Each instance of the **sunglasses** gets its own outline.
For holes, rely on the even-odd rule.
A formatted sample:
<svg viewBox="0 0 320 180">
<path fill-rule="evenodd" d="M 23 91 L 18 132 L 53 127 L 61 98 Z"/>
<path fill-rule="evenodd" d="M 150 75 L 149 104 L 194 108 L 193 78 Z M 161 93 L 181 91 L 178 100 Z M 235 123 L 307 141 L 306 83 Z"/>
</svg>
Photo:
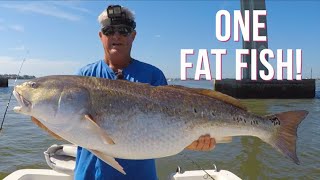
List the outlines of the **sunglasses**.
<svg viewBox="0 0 320 180">
<path fill-rule="evenodd" d="M 114 35 L 117 31 L 120 35 L 124 36 L 127 36 L 134 31 L 133 30 L 131 27 L 127 26 L 121 26 L 117 27 L 113 26 L 105 26 L 107 27 L 103 27 L 101 31 L 104 35 L 109 36 Z"/>
</svg>

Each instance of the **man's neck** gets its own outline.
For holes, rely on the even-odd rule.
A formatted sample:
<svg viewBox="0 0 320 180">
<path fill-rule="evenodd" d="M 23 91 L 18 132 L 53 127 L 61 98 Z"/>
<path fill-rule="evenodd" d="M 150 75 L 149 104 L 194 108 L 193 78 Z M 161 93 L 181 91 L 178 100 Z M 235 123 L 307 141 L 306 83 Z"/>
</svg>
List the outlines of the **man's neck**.
<svg viewBox="0 0 320 180">
<path fill-rule="evenodd" d="M 129 55 L 129 57 L 124 58 L 120 58 L 114 59 L 116 58 L 112 58 L 108 57 L 110 58 L 105 57 L 105 63 L 108 64 L 109 67 L 115 72 L 116 72 L 120 69 L 126 68 L 130 63 L 131 63 L 132 59 Z"/>
</svg>

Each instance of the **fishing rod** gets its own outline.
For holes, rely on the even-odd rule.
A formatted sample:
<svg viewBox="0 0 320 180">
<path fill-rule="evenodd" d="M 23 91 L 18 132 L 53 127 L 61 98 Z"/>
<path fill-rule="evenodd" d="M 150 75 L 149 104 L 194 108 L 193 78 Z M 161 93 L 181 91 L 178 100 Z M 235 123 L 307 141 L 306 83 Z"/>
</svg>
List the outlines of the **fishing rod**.
<svg viewBox="0 0 320 180">
<path fill-rule="evenodd" d="M 3 125 L 7 112 L 8 108 L 10 104 L 13 93 L 13 92 L 12 90 L 7 104 L 3 118 L 1 124 L 0 128 L 0 132 L 1 132 Z M 14 82 L 14 85 L 13 86 L 15 87 L 17 80 L 19 76 L 24 63 L 26 61 L 26 57 L 25 57 L 22 62 L 18 73 Z M 27 56 L 29 53 L 29 51 L 27 51 Z"/>
<path fill-rule="evenodd" d="M 189 157 L 185 154 L 184 153 L 180 153 L 181 156 L 183 156 L 190 161 L 195 165 L 198 166 L 196 167 L 205 172 L 205 174 L 213 180 L 215 180 L 210 174 L 197 163 L 194 161 Z"/>
</svg>

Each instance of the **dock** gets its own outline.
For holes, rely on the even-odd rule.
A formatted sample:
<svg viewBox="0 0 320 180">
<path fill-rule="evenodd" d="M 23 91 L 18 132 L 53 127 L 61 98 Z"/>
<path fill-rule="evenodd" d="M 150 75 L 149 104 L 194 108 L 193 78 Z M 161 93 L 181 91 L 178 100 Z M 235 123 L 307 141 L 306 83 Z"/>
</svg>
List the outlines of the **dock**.
<svg viewBox="0 0 320 180">
<path fill-rule="evenodd" d="M 215 90 L 216 90 L 234 97 L 242 99 L 292 99 L 311 98 L 315 98 L 315 79 L 291 80 L 276 80 L 268 81 L 258 80 L 252 81 L 254 80 L 244 80 L 238 81 L 234 79 L 224 79 L 219 81 L 215 81 Z"/>
<path fill-rule="evenodd" d="M 0 78 L 0 87 L 8 87 L 8 79 L 6 78 Z"/>
</svg>

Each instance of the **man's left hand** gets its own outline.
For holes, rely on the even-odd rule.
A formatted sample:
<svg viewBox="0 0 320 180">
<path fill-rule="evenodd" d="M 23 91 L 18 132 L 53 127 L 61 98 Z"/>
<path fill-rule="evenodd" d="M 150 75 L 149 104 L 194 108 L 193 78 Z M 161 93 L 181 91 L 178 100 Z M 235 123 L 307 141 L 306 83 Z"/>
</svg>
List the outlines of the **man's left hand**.
<svg viewBox="0 0 320 180">
<path fill-rule="evenodd" d="M 210 135 L 202 135 L 204 136 L 200 136 L 198 140 L 195 141 L 185 148 L 185 149 L 189 150 L 198 151 L 209 151 L 215 148 L 216 143 L 215 139 L 210 137 Z"/>
</svg>

